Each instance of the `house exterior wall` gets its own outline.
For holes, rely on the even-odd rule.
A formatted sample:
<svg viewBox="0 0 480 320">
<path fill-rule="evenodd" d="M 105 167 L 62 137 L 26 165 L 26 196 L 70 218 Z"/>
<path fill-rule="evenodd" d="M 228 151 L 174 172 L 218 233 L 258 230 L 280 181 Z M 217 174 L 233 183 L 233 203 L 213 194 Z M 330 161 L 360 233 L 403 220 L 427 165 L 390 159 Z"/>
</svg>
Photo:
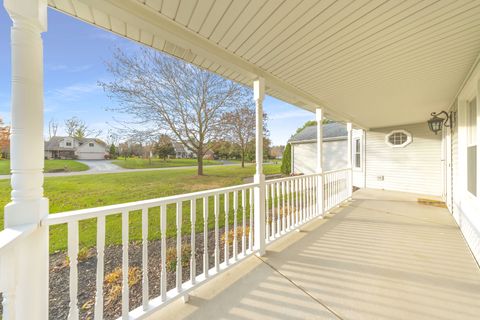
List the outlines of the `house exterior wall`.
<svg viewBox="0 0 480 320">
<path fill-rule="evenodd" d="M 59 147 L 62 148 L 69 148 L 73 149 L 77 147 L 78 146 L 78 142 L 73 138 L 72 137 L 68 137 L 59 142 Z M 70 145 L 67 145 L 67 143 L 70 143 Z"/>
<path fill-rule="evenodd" d="M 443 188 L 441 153 L 441 135 L 436 135 L 430 132 L 426 123 L 420 123 L 396 127 L 373 129 L 366 132 L 366 187 L 370 188 L 391 190 L 441 196 Z M 392 147 L 386 143 L 386 135 L 394 130 L 404 130 L 408 132 L 412 135 L 412 142 L 404 147 Z"/>
<path fill-rule="evenodd" d="M 93 146 L 91 147 L 89 142 L 86 142 L 81 145 L 79 145 L 75 153 L 78 159 L 85 159 L 83 160 L 91 159 L 95 159 L 99 160 L 101 159 L 105 159 L 106 150 L 104 146 L 96 142 L 92 142 Z"/>
<path fill-rule="evenodd" d="M 297 143 L 292 143 L 292 172 L 297 174 L 301 173 L 306 174 L 316 173 L 316 148 L 317 150 L 316 142 L 312 141 L 313 142 Z M 322 162 L 324 171 L 327 171 L 345 168 L 347 167 L 348 158 L 347 149 L 347 139 L 340 139 L 342 140 L 323 141 L 323 153 Z"/>
<path fill-rule="evenodd" d="M 480 139 L 480 67 L 478 64 L 473 70 L 469 77 L 460 91 L 456 100 L 452 105 L 450 111 L 454 111 L 454 125 L 452 129 L 452 175 L 453 179 L 452 188 L 452 214 L 460 228 L 473 254 L 478 262 L 480 262 L 480 191 L 480 177 L 478 169 L 480 166 L 480 154 L 477 152 L 477 195 L 475 196 L 467 190 L 467 120 L 467 102 L 476 98 L 477 102 L 477 125 L 476 129 L 477 151 Z"/>
</svg>

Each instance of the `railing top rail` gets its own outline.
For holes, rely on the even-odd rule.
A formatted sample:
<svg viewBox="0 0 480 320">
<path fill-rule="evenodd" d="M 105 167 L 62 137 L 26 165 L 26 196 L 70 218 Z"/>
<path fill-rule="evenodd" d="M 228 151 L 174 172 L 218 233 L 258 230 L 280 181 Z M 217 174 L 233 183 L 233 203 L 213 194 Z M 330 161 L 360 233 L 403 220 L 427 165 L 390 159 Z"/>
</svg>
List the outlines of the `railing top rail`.
<svg viewBox="0 0 480 320">
<path fill-rule="evenodd" d="M 347 171 L 351 169 L 349 168 L 340 168 L 342 169 L 338 169 L 322 172 L 324 173 L 318 173 L 306 174 L 291 176 L 286 177 L 282 178 L 267 180 L 264 182 L 267 184 L 271 184 L 286 181 L 304 178 L 307 177 L 313 177 L 321 175 L 325 175 L 332 174 L 338 172 Z"/>
<path fill-rule="evenodd" d="M 314 174 L 310 174 L 290 176 L 282 178 L 267 180 L 265 182 L 266 184 L 270 184 L 279 182 L 292 180 L 304 178 L 308 177 L 312 177 L 321 175 L 321 173 L 312 173 Z"/>
<path fill-rule="evenodd" d="M 77 210 L 54 214 L 49 215 L 42 223 L 46 225 L 52 225 L 68 223 L 70 221 L 76 221 L 89 219 L 104 215 L 121 213 L 124 211 L 133 211 L 142 209 L 146 207 L 157 207 L 163 205 L 212 196 L 216 194 L 219 194 L 257 187 L 257 183 L 246 184 L 207 190 L 190 193 L 145 200 L 99 207 Z"/>
<path fill-rule="evenodd" d="M 25 225 L 20 225 L 12 227 L 5 228 L 4 230 L 0 231 L 0 256 L 6 251 L 7 251 L 14 246 L 16 242 L 32 233 L 36 229 L 37 225 L 35 224 L 23 224 Z"/>
<path fill-rule="evenodd" d="M 334 173 L 338 172 L 351 170 L 351 168 L 340 168 L 342 169 L 338 169 L 327 171 L 326 170 L 323 174 L 325 175 Z"/>
</svg>

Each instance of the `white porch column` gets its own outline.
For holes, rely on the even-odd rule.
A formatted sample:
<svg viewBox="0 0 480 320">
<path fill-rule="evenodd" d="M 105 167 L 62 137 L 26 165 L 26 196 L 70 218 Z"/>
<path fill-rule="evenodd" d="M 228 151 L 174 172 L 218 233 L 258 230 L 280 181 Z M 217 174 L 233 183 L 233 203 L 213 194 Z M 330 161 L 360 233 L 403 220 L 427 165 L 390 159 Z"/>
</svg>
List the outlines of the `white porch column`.
<svg viewBox="0 0 480 320">
<path fill-rule="evenodd" d="M 43 49 L 41 33 L 47 30 L 47 0 L 4 0 L 4 5 L 13 22 L 11 33 L 12 75 L 12 103 L 11 154 L 11 182 L 12 188 L 11 201 L 5 208 L 5 226 L 10 227 L 25 224 L 37 224 L 38 228 L 16 248 L 16 259 L 7 263 L 16 263 L 16 304 L 14 308 L 16 315 L 16 319 L 48 319 L 48 227 L 40 226 L 40 221 L 48 215 L 48 200 L 43 197 L 43 171 L 44 161 L 43 114 Z"/>
<path fill-rule="evenodd" d="M 253 85 L 254 89 L 254 98 L 256 106 L 256 172 L 254 178 L 254 182 L 258 184 L 254 189 L 254 248 L 259 256 L 265 255 L 265 234 L 266 230 L 265 221 L 265 177 L 263 173 L 263 103 L 265 88 L 265 83 L 263 78 L 259 78 L 258 80 L 255 80 Z"/>
<path fill-rule="evenodd" d="M 323 111 L 321 108 L 317 108 L 316 111 L 317 133 L 316 163 L 316 173 L 323 174 L 317 177 L 317 209 L 319 217 L 323 217 L 324 213 L 324 186 L 323 167 L 323 163 L 322 159 L 323 155 Z"/>
<path fill-rule="evenodd" d="M 347 126 L 347 137 L 348 135 L 347 144 L 348 142 L 347 151 L 348 158 L 347 161 L 347 167 L 349 170 L 348 174 L 347 189 L 348 196 L 350 199 L 352 195 L 353 177 L 353 168 L 352 164 L 353 160 L 352 145 L 352 123 L 348 121 Z"/>
</svg>

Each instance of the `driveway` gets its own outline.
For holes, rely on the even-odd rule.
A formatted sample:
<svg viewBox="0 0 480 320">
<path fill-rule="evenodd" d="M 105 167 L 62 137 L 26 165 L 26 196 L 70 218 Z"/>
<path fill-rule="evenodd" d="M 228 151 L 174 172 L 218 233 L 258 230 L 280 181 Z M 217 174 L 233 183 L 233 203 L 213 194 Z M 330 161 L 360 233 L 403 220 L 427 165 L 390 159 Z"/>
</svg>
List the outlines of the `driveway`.
<svg viewBox="0 0 480 320">
<path fill-rule="evenodd" d="M 77 160 L 77 161 L 86 165 L 90 167 L 90 169 L 83 172 L 107 172 L 124 171 L 126 170 L 117 165 L 113 164 L 111 160 Z"/>
</svg>

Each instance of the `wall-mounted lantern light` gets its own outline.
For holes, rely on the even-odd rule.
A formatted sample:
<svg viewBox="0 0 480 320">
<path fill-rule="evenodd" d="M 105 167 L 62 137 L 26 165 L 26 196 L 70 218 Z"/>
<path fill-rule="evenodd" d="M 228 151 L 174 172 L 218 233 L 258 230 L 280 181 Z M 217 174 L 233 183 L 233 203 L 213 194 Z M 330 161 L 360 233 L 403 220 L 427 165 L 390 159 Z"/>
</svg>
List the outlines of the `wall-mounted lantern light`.
<svg viewBox="0 0 480 320">
<path fill-rule="evenodd" d="M 447 112 L 443 111 L 442 111 L 438 113 L 434 112 L 431 113 L 432 118 L 428 120 L 428 125 L 430 130 L 436 134 L 441 131 L 443 126 L 448 127 L 452 126 L 451 125 L 451 117 Z M 441 117 L 438 117 L 441 115 L 445 115 L 445 118 Z"/>
</svg>

